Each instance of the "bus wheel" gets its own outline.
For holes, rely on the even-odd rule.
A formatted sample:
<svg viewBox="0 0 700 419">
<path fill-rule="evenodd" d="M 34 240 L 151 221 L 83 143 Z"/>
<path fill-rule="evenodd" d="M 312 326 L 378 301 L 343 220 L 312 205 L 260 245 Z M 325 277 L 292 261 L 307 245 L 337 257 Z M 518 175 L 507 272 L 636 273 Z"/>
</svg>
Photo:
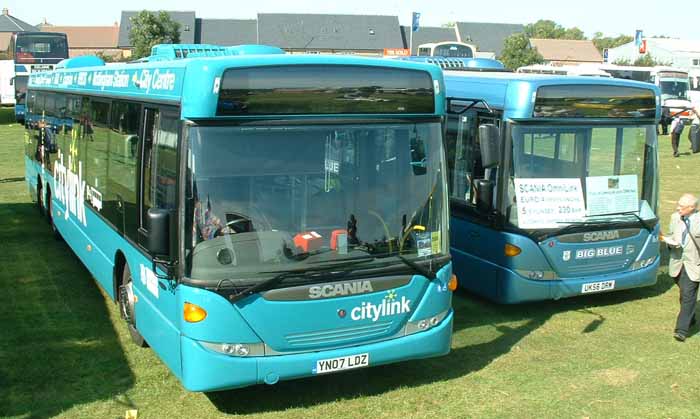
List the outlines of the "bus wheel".
<svg viewBox="0 0 700 419">
<path fill-rule="evenodd" d="M 46 202 L 47 200 L 46 210 L 48 222 L 50 226 L 54 236 L 59 241 L 62 237 L 60 233 L 56 227 L 54 223 L 53 216 L 53 211 L 51 195 L 51 190 L 47 188 L 47 197 Z"/>
<path fill-rule="evenodd" d="M 145 340 L 136 328 L 135 319 L 135 297 L 132 278 L 128 264 L 125 264 L 123 271 L 121 283 L 119 290 L 119 296 L 118 300 L 121 317 L 125 320 L 132 340 L 137 346 L 142 347 L 147 346 Z"/>
<path fill-rule="evenodd" d="M 43 200 L 43 188 L 42 183 L 40 179 L 38 179 L 37 184 L 37 207 L 40 215 L 44 215 Z"/>
</svg>

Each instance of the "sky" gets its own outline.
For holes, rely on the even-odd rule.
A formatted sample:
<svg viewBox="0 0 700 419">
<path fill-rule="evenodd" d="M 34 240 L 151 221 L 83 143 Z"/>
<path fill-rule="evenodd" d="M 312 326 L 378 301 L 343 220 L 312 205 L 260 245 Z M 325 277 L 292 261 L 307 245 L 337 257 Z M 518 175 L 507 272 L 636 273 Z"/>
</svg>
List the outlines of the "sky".
<svg viewBox="0 0 700 419">
<path fill-rule="evenodd" d="M 308 0 L 267 0 L 245 1 L 200 0 L 196 2 L 181 0 L 146 1 L 142 0 L 97 1 L 75 0 L 4 0 L 2 8 L 8 8 L 11 15 L 34 25 L 47 20 L 50 24 L 72 26 L 109 25 L 120 21 L 121 10 L 165 10 L 194 11 L 199 18 L 254 19 L 257 13 L 297 13 L 397 15 L 402 24 L 409 25 L 412 11 L 421 12 L 421 26 L 439 26 L 444 23 L 458 21 L 530 24 L 540 19 L 550 19 L 566 27 L 578 26 L 590 38 L 597 30 L 609 36 L 624 34 L 633 36 L 636 29 L 642 29 L 645 36 L 663 35 L 678 38 L 700 40 L 700 11 L 667 2 L 640 0 L 635 2 L 615 0 L 587 0 L 575 3 L 561 0 L 501 0 L 497 2 L 465 0 L 357 0 L 343 2 Z"/>
</svg>

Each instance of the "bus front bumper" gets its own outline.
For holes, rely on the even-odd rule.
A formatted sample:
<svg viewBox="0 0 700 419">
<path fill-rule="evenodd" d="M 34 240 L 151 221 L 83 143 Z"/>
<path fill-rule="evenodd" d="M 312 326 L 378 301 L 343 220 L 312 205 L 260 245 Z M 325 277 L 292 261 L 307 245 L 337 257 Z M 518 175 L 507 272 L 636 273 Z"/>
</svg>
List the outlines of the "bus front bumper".
<svg viewBox="0 0 700 419">
<path fill-rule="evenodd" d="M 317 361 L 368 353 L 369 363 L 368 367 L 402 361 L 446 355 L 450 349 L 454 313 L 452 309 L 442 322 L 429 330 L 407 336 L 359 346 L 283 355 L 256 357 L 234 357 L 220 354 L 204 348 L 199 342 L 181 335 L 182 365 L 182 382 L 185 388 L 191 391 L 217 391 L 264 383 L 273 384 L 280 380 L 314 376 Z"/>
<path fill-rule="evenodd" d="M 527 279 L 509 270 L 503 275 L 499 302 L 508 304 L 551 299 L 558 299 L 598 293 L 594 291 L 588 293 L 583 291 L 585 285 L 596 283 L 608 283 L 614 280 L 614 287 L 599 292 L 610 292 L 640 287 L 650 286 L 656 283 L 658 270 L 661 258 L 657 257 L 656 261 L 647 267 L 632 271 L 613 273 L 580 278 L 569 278 L 548 281 Z"/>
</svg>

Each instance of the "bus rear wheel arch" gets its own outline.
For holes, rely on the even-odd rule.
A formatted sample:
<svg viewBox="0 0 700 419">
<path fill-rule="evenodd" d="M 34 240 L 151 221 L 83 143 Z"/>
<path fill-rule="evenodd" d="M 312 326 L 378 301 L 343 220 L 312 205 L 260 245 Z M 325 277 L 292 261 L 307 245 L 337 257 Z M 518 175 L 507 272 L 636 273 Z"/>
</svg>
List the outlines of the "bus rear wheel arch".
<svg viewBox="0 0 700 419">
<path fill-rule="evenodd" d="M 132 276 L 128 263 L 124 263 L 122 271 L 120 286 L 118 288 L 118 303 L 121 317 L 125 321 L 132 341 L 139 347 L 146 347 L 147 343 L 136 327 L 135 306 L 137 297 L 134 292 Z"/>
</svg>

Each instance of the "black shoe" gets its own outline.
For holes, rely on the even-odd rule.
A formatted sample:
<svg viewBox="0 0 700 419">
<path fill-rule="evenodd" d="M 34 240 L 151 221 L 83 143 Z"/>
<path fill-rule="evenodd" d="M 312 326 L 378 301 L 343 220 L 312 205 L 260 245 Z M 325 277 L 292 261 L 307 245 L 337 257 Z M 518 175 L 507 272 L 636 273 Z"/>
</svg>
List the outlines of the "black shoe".
<svg viewBox="0 0 700 419">
<path fill-rule="evenodd" d="M 673 157 L 677 157 L 675 158 L 679 157 L 679 153 L 675 153 L 674 152 Z"/>
<path fill-rule="evenodd" d="M 676 341 L 683 342 L 686 340 L 686 336 L 680 333 L 676 332 L 673 336 Z"/>
</svg>

